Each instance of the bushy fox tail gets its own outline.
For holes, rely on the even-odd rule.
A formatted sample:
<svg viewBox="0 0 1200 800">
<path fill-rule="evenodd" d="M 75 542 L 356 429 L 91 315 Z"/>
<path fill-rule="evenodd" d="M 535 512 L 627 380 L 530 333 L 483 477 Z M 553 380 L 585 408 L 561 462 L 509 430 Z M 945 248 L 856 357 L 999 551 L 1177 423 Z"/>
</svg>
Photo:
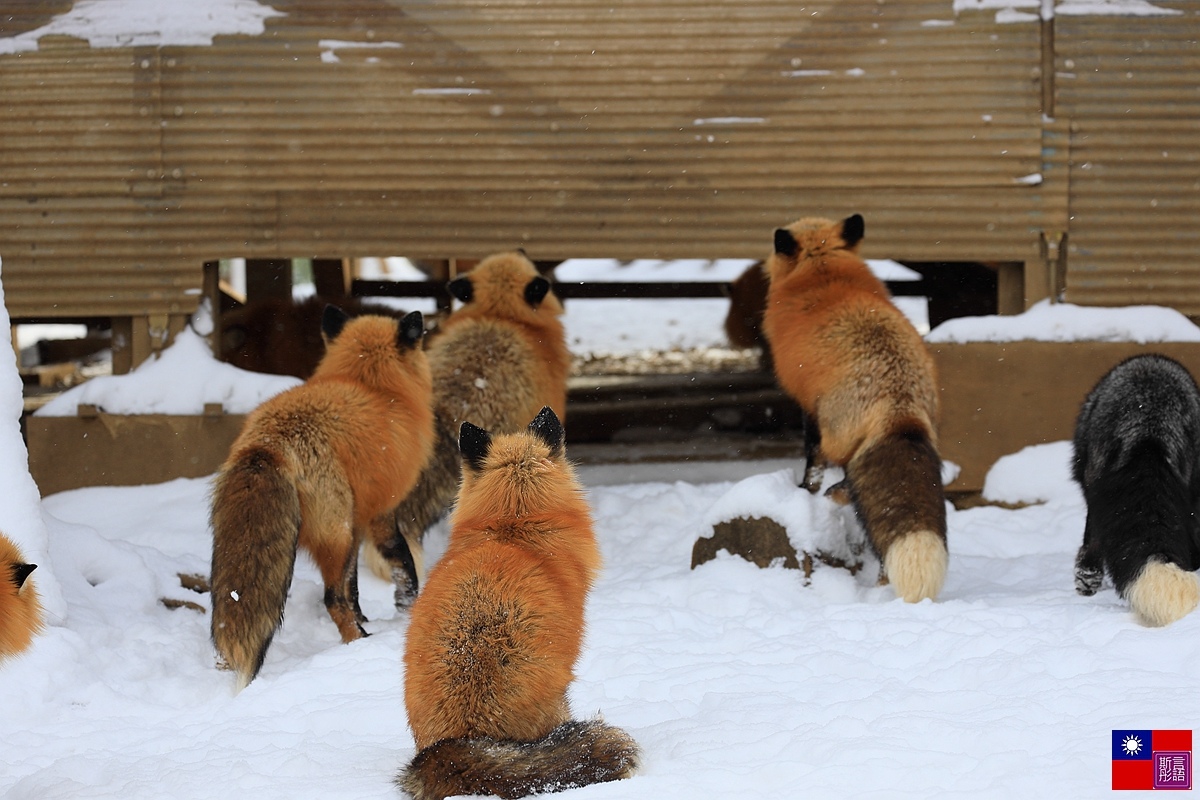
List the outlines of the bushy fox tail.
<svg viewBox="0 0 1200 800">
<path fill-rule="evenodd" d="M 637 770 L 640 756 L 636 743 L 623 731 L 597 720 L 564 722 L 541 739 L 531 742 L 513 742 L 484 738 L 443 740 L 422 750 L 395 780 L 398 786 L 416 800 L 438 800 L 457 795 L 496 795 L 503 798 L 518 798 L 533 794 L 553 792 L 629 777 Z"/>
<path fill-rule="evenodd" d="M 299 498 L 291 478 L 285 473 L 282 455 L 264 447 L 248 448 L 215 478 L 211 520 L 214 538 L 211 570 L 212 636 L 215 647 L 227 666 L 237 672 L 239 692 L 257 675 L 274 634 L 281 623 L 296 556 L 301 518 Z"/>
<path fill-rule="evenodd" d="M 936 597 L 942 586 L 947 565 L 946 520 L 940 458 L 924 426 L 915 422 L 899 426 L 891 433 L 857 453 L 845 467 L 854 506 L 872 544 L 882 560 L 886 576 L 899 597 L 910 603 Z"/>
<path fill-rule="evenodd" d="M 1191 613 L 1200 603 L 1200 588 L 1195 575 L 1182 569 L 1178 565 L 1150 559 L 1135 580 L 1125 589 L 1124 594 L 1138 618 L 1144 625 L 1156 627 L 1167 625 Z"/>
</svg>

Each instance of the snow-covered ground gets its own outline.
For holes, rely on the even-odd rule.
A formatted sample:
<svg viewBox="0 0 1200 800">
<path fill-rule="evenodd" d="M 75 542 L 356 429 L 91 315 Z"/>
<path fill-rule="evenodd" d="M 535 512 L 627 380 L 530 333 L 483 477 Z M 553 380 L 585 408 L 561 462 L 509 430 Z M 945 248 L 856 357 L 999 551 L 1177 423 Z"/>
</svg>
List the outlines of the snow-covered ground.
<svg viewBox="0 0 1200 800">
<path fill-rule="evenodd" d="M 1034 504 L 1015 510 L 994 506 L 949 512 L 950 566 L 939 601 L 906 606 L 868 569 L 856 576 L 832 567 L 818 568 L 809 584 L 781 565 L 762 570 L 729 554 L 690 570 L 693 543 L 730 509 L 771 512 L 802 533 L 834 535 L 852 523 L 845 511 L 793 490 L 795 474 L 764 462 L 749 483 L 679 467 L 672 482 L 631 483 L 629 472 L 582 468 L 607 566 L 589 601 L 587 643 L 570 696 L 577 715 L 602 714 L 631 733 L 646 751 L 642 773 L 627 782 L 584 788 L 564 796 L 584 798 L 885 798 L 1097 796 L 1108 791 L 1111 728 L 1190 728 L 1200 716 L 1200 614 L 1159 630 L 1139 626 L 1110 587 L 1089 599 L 1073 591 L 1072 566 L 1085 518 L 1082 498 L 1068 476 L 1069 445 L 1055 442 L 1010 456 L 991 470 L 985 494 L 994 501 Z M 319 576 L 308 558 L 300 558 L 284 621 L 257 680 L 235 697 L 231 675 L 216 670 L 208 633 L 209 597 L 182 587 L 178 574 L 207 574 L 211 543 L 208 525 L 208 478 L 141 487 L 80 489 L 38 500 L 31 492 L 9 492 L 0 507 L 0 524 L 40 561 L 34 578 L 48 595 L 51 623 L 29 653 L 0 667 L 0 794 L 13 800 L 68 798 L 396 798 L 390 778 L 415 752 L 405 721 L 401 664 L 406 618 L 392 609 L 390 588 L 363 569 L 360 574 L 369 638 L 343 646 L 322 604 Z M 263 378 L 212 369 L 187 341 L 125 380 L 168 384 L 159 397 L 186 394 L 188 373 L 204 374 L 211 388 L 230 378 L 249 397 Z M 20 442 L 0 450 L 0 475 L 8 486 L 29 485 Z M 7 434 L 17 430 L 15 366 L 0 363 Z M 444 522 L 428 536 L 433 558 L 446 546 Z M 200 606 L 169 609 L 162 598 Z M 796 514 L 784 514 L 793 492 Z"/>
<path fill-rule="evenodd" d="M 1085 513 L 1061 447 L 1021 453 L 1006 468 L 1017 478 L 989 489 L 997 500 L 1051 499 L 1019 511 L 988 507 L 949 513 L 951 558 L 946 587 L 938 601 L 906 606 L 868 576 L 820 568 L 806 587 L 796 571 L 758 568 L 728 555 L 690 571 L 691 545 L 707 532 L 706 513 L 735 485 L 676 483 L 595 485 L 583 470 L 607 566 L 589 602 L 587 645 L 570 698 L 577 714 L 602 714 L 634 735 L 646 751 L 643 772 L 628 782 L 579 790 L 568 796 L 600 798 L 987 797 L 1097 796 L 1108 789 L 1110 728 L 1190 728 L 1200 715 L 1200 614 L 1161 630 L 1140 627 L 1110 589 L 1090 599 L 1074 594 L 1071 571 Z M 214 669 L 205 613 L 164 607 L 158 598 L 188 599 L 207 609 L 208 597 L 181 588 L 176 573 L 205 573 L 208 565 L 207 480 L 178 480 L 157 486 L 83 489 L 52 496 L 44 504 L 52 567 L 62 584 L 68 609 L 29 654 L 0 671 L 0 795 L 15 800 L 55 798 L 395 798 L 390 777 L 414 752 L 401 700 L 405 618 L 392 610 L 388 586 L 362 571 L 363 602 L 371 638 L 343 646 L 322 605 L 319 578 L 307 559 L 300 560 L 284 623 L 258 680 L 234 697 L 231 676 Z M 1040 477 L 1032 496 L 1019 481 L 1032 472 Z M 429 537 L 435 553 L 445 544 L 442 525 Z"/>
</svg>

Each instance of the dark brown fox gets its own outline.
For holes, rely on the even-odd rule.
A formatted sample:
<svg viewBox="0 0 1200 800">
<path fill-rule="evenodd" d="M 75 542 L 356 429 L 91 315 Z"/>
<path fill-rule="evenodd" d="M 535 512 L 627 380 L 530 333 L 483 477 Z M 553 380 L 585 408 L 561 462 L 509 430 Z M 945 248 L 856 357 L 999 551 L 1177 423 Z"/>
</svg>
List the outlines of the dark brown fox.
<svg viewBox="0 0 1200 800">
<path fill-rule="evenodd" d="M 418 588 L 405 569 L 393 569 L 395 563 L 411 563 L 419 576 L 423 562 L 422 538 L 426 529 L 444 515 L 458 488 L 460 467 L 457 438 L 462 421 L 468 420 L 496 433 L 517 432 L 544 406 L 549 406 L 564 419 L 570 358 L 561 321 L 563 310 L 548 281 L 539 275 L 532 262 L 520 251 L 489 256 L 466 275 L 451 282 L 448 288 L 463 305 L 441 323 L 438 335 L 429 341 L 427 352 L 432 372 L 436 437 L 433 454 L 410 495 L 398 508 L 394 535 L 366 549 L 369 565 L 378 576 L 396 581 L 396 601 L 398 608 L 410 604 Z"/>
</svg>

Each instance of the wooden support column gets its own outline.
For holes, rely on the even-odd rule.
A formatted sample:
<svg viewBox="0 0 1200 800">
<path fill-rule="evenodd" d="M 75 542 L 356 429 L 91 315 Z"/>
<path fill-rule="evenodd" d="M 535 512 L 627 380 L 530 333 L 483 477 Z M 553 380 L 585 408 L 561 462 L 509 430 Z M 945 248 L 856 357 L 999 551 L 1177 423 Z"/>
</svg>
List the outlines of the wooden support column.
<svg viewBox="0 0 1200 800">
<path fill-rule="evenodd" d="M 288 300 L 292 299 L 292 263 L 290 259 L 246 259 L 246 294 L 248 302 L 272 298 Z"/>
<path fill-rule="evenodd" d="M 349 285 L 350 277 L 344 259 L 325 259 L 313 258 L 312 263 L 312 271 L 316 294 L 321 297 L 329 299 L 341 298 L 346 296 Z"/>
<path fill-rule="evenodd" d="M 126 317 L 113 317 L 112 325 L 113 374 L 126 374 L 170 345 L 174 339 L 186 326 L 189 318 L 188 314 L 168 314 L 164 313 Z"/>
<path fill-rule="evenodd" d="M 997 274 L 997 313 L 1001 315 L 1014 315 L 1022 313 L 1026 309 L 1025 302 L 1025 266 L 1023 262 L 999 262 L 994 264 Z"/>
</svg>

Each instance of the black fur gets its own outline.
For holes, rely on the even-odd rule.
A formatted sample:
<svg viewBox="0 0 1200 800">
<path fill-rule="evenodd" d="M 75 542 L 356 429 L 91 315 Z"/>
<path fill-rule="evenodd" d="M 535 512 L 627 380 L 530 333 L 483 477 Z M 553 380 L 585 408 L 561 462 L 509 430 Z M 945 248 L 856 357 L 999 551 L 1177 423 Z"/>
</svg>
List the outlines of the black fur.
<svg viewBox="0 0 1200 800">
<path fill-rule="evenodd" d="M 1082 405 L 1075 432 L 1072 472 L 1088 503 L 1083 542 L 1076 559 L 1075 578 L 1077 592 L 1087 595 L 1095 593 L 1106 570 L 1122 597 L 1150 560 L 1173 564 L 1188 572 L 1200 568 L 1200 536 L 1196 515 L 1200 494 L 1200 391 L 1190 373 L 1177 362 L 1161 355 L 1141 355 L 1122 361 L 1098 382 Z"/>
<path fill-rule="evenodd" d="M 345 311 L 334 305 L 328 303 L 324 310 L 321 324 L 322 332 L 328 341 L 332 341 L 340 334 L 350 317 Z"/>
<path fill-rule="evenodd" d="M 21 588 L 28 577 L 36 568 L 35 564 L 16 563 L 12 565 L 12 579 L 17 589 Z"/>
<path fill-rule="evenodd" d="M 552 457 L 560 457 L 564 451 L 565 441 L 565 432 L 558 417 L 550 407 L 545 406 L 528 426 L 529 431 L 545 442 L 550 449 Z"/>
<path fill-rule="evenodd" d="M 548 280 L 540 276 L 532 279 L 526 286 L 524 292 L 524 297 L 527 303 L 532 307 L 536 308 L 544 299 L 550 290 L 550 284 Z"/>
<path fill-rule="evenodd" d="M 380 553 L 393 567 L 393 579 L 395 583 L 395 602 L 397 608 L 409 606 L 419 591 L 420 583 L 415 560 L 408 542 L 400 531 L 394 527 L 390 537 L 378 547 Z"/>
<path fill-rule="evenodd" d="M 447 288 L 451 295 L 455 298 L 464 303 L 468 303 L 472 301 L 473 297 L 473 286 L 469 278 L 465 277 L 460 277 L 448 283 Z"/>
<path fill-rule="evenodd" d="M 846 248 L 853 248 L 861 241 L 864 236 L 865 230 L 865 223 L 863 217 L 859 214 L 855 214 L 843 220 L 842 237 Z"/>
<path fill-rule="evenodd" d="M 491 445 L 491 436 L 487 431 L 468 422 L 464 421 L 460 427 L 459 440 L 459 448 L 466 464 L 476 471 L 481 470 Z"/>
<path fill-rule="evenodd" d="M 399 323 L 398 328 L 397 345 L 401 351 L 411 348 L 421 341 L 424 331 L 424 325 L 422 313 L 414 310 L 402 318 Z"/>
<path fill-rule="evenodd" d="M 777 228 L 774 233 L 774 247 L 777 254 L 783 255 L 792 258 L 796 257 L 799 251 L 799 246 L 797 241 L 791 232 L 784 228 Z"/>
</svg>

